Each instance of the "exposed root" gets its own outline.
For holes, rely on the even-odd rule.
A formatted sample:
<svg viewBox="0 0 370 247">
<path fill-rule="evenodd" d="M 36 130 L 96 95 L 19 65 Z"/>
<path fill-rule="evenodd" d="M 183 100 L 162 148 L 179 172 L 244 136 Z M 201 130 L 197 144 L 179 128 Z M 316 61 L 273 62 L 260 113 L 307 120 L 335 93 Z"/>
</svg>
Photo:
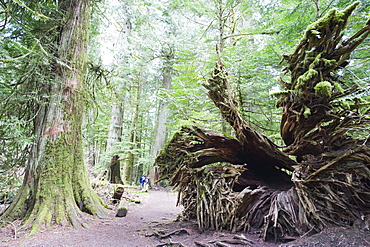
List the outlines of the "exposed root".
<svg viewBox="0 0 370 247">
<path fill-rule="evenodd" d="M 14 239 L 17 239 L 17 228 L 13 222 L 9 221 L 2 220 L 2 222 L 6 223 L 4 224 L 8 224 L 12 225 L 13 229 L 14 237 Z"/>
<path fill-rule="evenodd" d="M 185 234 L 189 235 L 190 234 L 187 229 L 181 228 L 182 229 L 178 229 L 170 232 L 165 233 L 167 232 L 160 230 L 153 230 L 153 232 L 154 233 L 150 234 L 145 235 L 148 237 L 155 236 L 161 239 L 167 238 L 173 235 L 178 235 Z"/>
<path fill-rule="evenodd" d="M 156 247 L 170 247 L 168 246 L 175 247 L 186 247 L 180 242 L 174 242 L 168 241 L 170 242 L 156 245 Z"/>
</svg>

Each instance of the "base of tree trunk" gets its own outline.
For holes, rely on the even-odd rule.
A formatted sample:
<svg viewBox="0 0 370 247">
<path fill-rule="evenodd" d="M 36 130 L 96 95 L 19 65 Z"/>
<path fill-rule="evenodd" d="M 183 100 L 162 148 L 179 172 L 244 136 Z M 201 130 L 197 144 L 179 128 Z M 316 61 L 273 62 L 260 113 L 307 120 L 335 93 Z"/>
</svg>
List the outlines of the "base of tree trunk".
<svg viewBox="0 0 370 247">
<path fill-rule="evenodd" d="M 99 198 L 91 186 L 86 174 L 85 167 L 80 163 L 81 167 L 75 167 L 78 173 L 74 173 L 72 167 L 70 171 L 72 179 L 66 179 L 68 170 L 64 168 L 64 173 L 60 172 L 55 172 L 50 168 L 42 173 L 36 187 L 31 186 L 33 181 L 27 170 L 23 184 L 16 198 L 10 206 L 3 212 L 2 217 L 10 221 L 20 219 L 22 219 L 25 227 L 30 227 L 32 234 L 37 232 L 39 228 L 51 226 L 53 224 L 65 226 L 69 225 L 76 228 L 86 226 L 89 220 L 85 213 L 96 216 L 100 218 L 106 218 L 108 214 L 107 209 L 101 198 Z M 62 162 L 68 161 L 66 157 Z"/>
</svg>

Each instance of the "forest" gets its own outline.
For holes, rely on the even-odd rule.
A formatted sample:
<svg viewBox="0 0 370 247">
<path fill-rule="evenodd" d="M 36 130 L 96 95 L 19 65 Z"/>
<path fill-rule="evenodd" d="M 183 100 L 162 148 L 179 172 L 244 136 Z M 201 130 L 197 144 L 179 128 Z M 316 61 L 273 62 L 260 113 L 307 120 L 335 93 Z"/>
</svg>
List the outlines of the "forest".
<svg viewBox="0 0 370 247">
<path fill-rule="evenodd" d="M 369 1 L 331 0 L 211 0 L 141 0 L 137 1 L 101 0 L 68 0 L 58 1 L 0 0 L 0 205 L 0 220 L 22 220 L 35 233 L 44 225 L 86 225 L 84 213 L 104 218 L 106 207 L 90 184 L 100 181 L 138 187 L 141 174 L 147 174 L 155 184 L 175 187 L 179 192 L 178 203 L 184 206 L 183 218 L 196 220 L 199 229 L 247 231 L 253 228 L 261 229 L 264 240 L 286 241 L 301 235 L 316 233 L 331 225 L 347 226 L 370 213 L 370 145 L 369 141 L 370 105 L 369 75 L 370 61 L 370 5 Z"/>
</svg>

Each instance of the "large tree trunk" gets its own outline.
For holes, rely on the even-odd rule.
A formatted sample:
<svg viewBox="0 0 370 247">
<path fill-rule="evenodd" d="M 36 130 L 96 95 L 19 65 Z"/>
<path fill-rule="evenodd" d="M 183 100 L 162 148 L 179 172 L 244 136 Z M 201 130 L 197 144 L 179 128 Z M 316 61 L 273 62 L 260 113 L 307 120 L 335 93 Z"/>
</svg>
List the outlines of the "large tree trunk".
<svg viewBox="0 0 370 247">
<path fill-rule="evenodd" d="M 39 110 L 35 125 L 35 141 L 31 151 L 24 178 L 23 184 L 16 199 L 4 213 L 4 217 L 16 219 L 25 219 L 25 223 L 33 226 L 32 232 L 36 231 L 41 226 L 55 223 L 63 225 L 71 224 L 76 227 L 86 224 L 82 212 L 100 216 L 105 216 L 105 210 L 101 199 L 95 194 L 90 185 L 83 162 L 81 126 L 82 122 L 83 101 L 80 94 L 83 89 L 83 85 L 86 67 L 87 44 L 89 21 L 89 0 L 75 0 L 60 2 L 61 10 L 67 13 L 67 20 L 60 28 L 61 32 L 57 52 L 58 59 L 63 62 L 55 65 L 56 76 L 50 87 L 43 90 L 48 90 L 50 98 Z"/>
<path fill-rule="evenodd" d="M 196 219 L 200 229 L 215 229 L 246 230 L 252 227 L 262 229 L 263 239 L 288 240 L 300 235 L 315 233 L 330 225 L 350 225 L 359 218 L 370 213 L 370 190 L 368 185 L 370 180 L 370 149 L 367 141 L 355 139 L 344 133 L 359 124 L 369 124 L 368 111 L 354 111 L 362 105 L 354 103 L 347 109 L 335 100 L 355 92 L 358 88 L 348 87 L 332 72 L 341 68 L 351 53 L 370 33 L 370 21 L 358 32 L 347 40 L 340 43 L 347 20 L 358 2 L 341 11 L 332 10 L 324 17 L 309 27 L 293 55 L 283 55 L 289 64 L 287 68 L 292 77 L 291 82 L 283 84 L 288 91 L 280 93 L 279 106 L 284 107 L 281 128 L 282 138 L 288 146 L 283 152 L 265 136 L 253 130 L 241 115 L 237 98 L 229 86 L 225 69 L 220 58 L 205 87 L 209 90 L 209 96 L 220 110 L 223 117 L 235 130 L 236 139 L 231 139 L 197 127 L 185 128 L 178 132 L 157 158 L 156 162 L 163 173 L 163 179 L 170 179 L 171 184 L 179 187 L 179 202 L 185 206 L 184 215 L 189 219 Z M 215 162 L 225 162 L 239 166 L 227 166 L 217 167 Z M 290 159 L 287 154 L 297 156 L 297 161 Z M 214 163 L 213 167 L 203 167 Z M 343 84 L 340 91 L 338 84 Z"/>
<path fill-rule="evenodd" d="M 112 115 L 110 123 L 106 152 L 113 152 L 119 150 L 115 145 L 121 141 L 122 132 L 123 124 L 122 120 L 123 114 L 123 107 L 117 104 L 113 104 L 112 109 Z M 108 182 L 118 184 L 123 184 L 122 177 L 121 179 L 120 158 L 118 154 L 113 154 L 111 160 L 107 165 L 108 173 Z"/>
<path fill-rule="evenodd" d="M 159 152 L 164 146 L 166 141 L 167 135 L 167 125 L 166 127 L 169 112 L 167 100 L 160 99 L 157 114 L 157 119 L 156 123 L 154 145 L 153 143 L 152 152 L 154 158 L 159 154 Z M 168 51 L 162 48 L 161 54 L 162 52 L 163 62 L 164 66 L 162 72 L 162 83 L 161 88 L 164 92 L 168 91 L 171 87 L 172 81 L 172 75 L 174 59 L 175 55 L 173 49 L 169 47 Z M 154 167 L 153 175 L 151 177 L 154 181 L 158 180 L 159 176 L 158 171 L 156 167 Z"/>
<path fill-rule="evenodd" d="M 131 122 L 129 140 L 129 150 L 128 150 L 125 162 L 124 173 L 125 182 L 129 183 L 130 184 L 134 182 L 134 169 L 136 157 L 135 151 L 134 151 L 137 147 L 138 138 L 139 120 L 140 94 L 141 96 L 142 85 L 141 78 L 139 78 L 136 82 L 136 84 L 134 88 L 134 94 L 132 100 L 132 104 L 133 110 L 131 120 Z"/>
</svg>

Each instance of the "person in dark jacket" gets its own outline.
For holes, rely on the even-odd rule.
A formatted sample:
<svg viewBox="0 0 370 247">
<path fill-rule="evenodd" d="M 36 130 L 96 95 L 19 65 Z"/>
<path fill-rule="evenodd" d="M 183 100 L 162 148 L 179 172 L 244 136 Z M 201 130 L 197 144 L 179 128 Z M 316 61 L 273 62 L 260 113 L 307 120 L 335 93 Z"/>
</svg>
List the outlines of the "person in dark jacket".
<svg viewBox="0 0 370 247">
<path fill-rule="evenodd" d="M 146 177 L 144 174 L 140 177 L 141 190 L 145 189 L 144 188 Z"/>
</svg>

